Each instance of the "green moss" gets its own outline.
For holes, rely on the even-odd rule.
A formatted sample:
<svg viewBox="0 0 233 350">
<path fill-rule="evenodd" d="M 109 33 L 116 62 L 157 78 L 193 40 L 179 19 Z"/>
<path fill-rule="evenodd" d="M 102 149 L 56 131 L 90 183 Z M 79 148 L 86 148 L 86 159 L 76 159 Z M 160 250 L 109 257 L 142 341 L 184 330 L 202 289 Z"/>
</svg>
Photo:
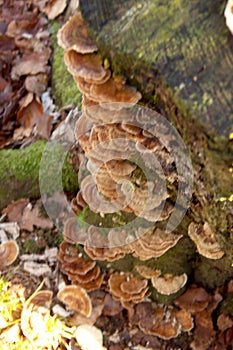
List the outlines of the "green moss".
<svg viewBox="0 0 233 350">
<path fill-rule="evenodd" d="M 68 192 L 75 192 L 78 188 L 78 176 L 73 172 L 73 168 L 69 163 L 69 156 L 68 154 L 63 162 L 64 152 L 60 145 L 54 146 L 52 148 L 46 147 L 46 141 L 38 141 L 26 148 L 21 150 L 1 150 L 0 153 L 0 208 L 2 208 L 12 200 L 16 200 L 20 198 L 27 197 L 36 198 L 40 196 L 39 177 L 44 184 L 44 193 L 51 193 L 61 187 Z M 59 169 L 56 167 L 60 160 L 62 161 L 59 165 L 63 167 L 60 171 L 62 175 L 55 182 L 55 174 L 58 174 Z M 47 151 L 48 158 L 46 158 L 42 167 L 41 164 L 42 155 L 45 156 Z"/>
<path fill-rule="evenodd" d="M 194 277 L 196 282 L 200 284 L 206 288 L 213 289 L 222 285 L 233 276 L 233 270 L 231 262 L 228 258 L 229 257 L 224 257 L 221 259 L 217 260 L 213 260 L 202 257 L 200 257 L 200 259 L 196 264 Z"/>
<path fill-rule="evenodd" d="M 79 219 L 82 226 L 82 222 L 85 223 L 99 227 L 105 228 L 109 228 L 118 227 L 130 222 L 134 219 L 135 219 L 135 215 L 130 213 L 122 212 L 124 211 L 117 212 L 113 214 L 106 214 L 103 216 L 92 211 L 91 211 L 89 207 L 86 207 L 78 216 Z"/>
<path fill-rule="evenodd" d="M 149 296 L 155 301 L 158 303 L 168 305 L 172 303 L 172 301 L 179 297 L 180 295 L 184 293 L 185 287 L 180 290 L 176 293 L 169 295 L 165 295 L 158 293 L 156 289 L 152 286 L 150 288 L 151 295 Z"/>
<path fill-rule="evenodd" d="M 229 293 L 228 293 L 221 304 L 220 305 L 220 312 L 225 312 L 231 315 L 232 317 L 233 315 L 233 292 Z"/>
<path fill-rule="evenodd" d="M 55 98 L 55 102 L 58 106 L 62 107 L 70 104 L 74 104 L 81 108 L 81 101 L 82 97 L 72 76 L 68 71 L 66 66 L 64 62 L 64 50 L 58 46 L 56 37 L 58 29 L 61 27 L 60 23 L 57 21 L 53 21 L 51 26 L 52 40 L 53 53 L 52 60 L 52 82 L 53 94 Z"/>
<path fill-rule="evenodd" d="M 155 261 L 155 267 L 161 270 L 162 274 L 169 273 L 176 275 L 183 274 L 181 273 L 185 273 L 190 276 L 192 272 L 192 266 L 191 262 L 195 257 L 196 248 L 192 241 L 187 237 L 183 237 L 175 246 L 169 250 Z"/>
</svg>

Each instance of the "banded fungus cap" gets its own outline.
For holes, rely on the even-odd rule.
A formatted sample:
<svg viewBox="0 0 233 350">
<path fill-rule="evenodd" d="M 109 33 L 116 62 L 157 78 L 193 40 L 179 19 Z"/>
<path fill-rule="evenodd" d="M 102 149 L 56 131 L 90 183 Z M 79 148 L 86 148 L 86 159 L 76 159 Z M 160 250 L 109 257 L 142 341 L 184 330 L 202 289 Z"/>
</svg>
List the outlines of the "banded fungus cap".
<svg viewBox="0 0 233 350">
<path fill-rule="evenodd" d="M 82 227 L 78 221 L 78 220 L 77 216 L 74 216 L 67 219 L 64 225 L 64 230 L 63 234 L 66 241 L 67 242 L 73 244 L 79 243 L 82 244 L 86 242 L 87 236 L 85 227 Z"/>
<path fill-rule="evenodd" d="M 147 287 L 148 282 L 147 280 L 138 278 L 133 275 L 134 274 L 128 273 L 123 274 L 117 273 L 115 273 L 110 276 L 108 283 L 109 283 L 110 292 L 116 300 L 125 301 L 131 301 L 135 303 L 141 302 L 147 294 L 148 290 L 148 285 Z"/>
<path fill-rule="evenodd" d="M 188 229 L 188 233 L 189 237 L 193 240 L 197 247 L 198 252 L 203 256 L 210 259 L 219 259 L 223 257 L 224 253 L 221 248 L 216 238 L 215 234 L 208 223 L 206 222 L 205 221 L 204 225 L 192 222 L 189 226 Z"/>
<path fill-rule="evenodd" d="M 93 84 L 90 89 L 90 98 L 95 101 L 103 103 L 112 102 L 119 102 L 123 103 L 136 104 L 141 98 L 142 97 L 140 92 L 139 92 L 134 88 L 130 86 L 123 84 L 120 85 L 115 82 L 114 78 L 110 78 L 108 81 L 103 84 L 99 85 Z"/>
<path fill-rule="evenodd" d="M 133 245 L 135 252 L 134 254 L 142 260 L 147 260 L 153 257 L 156 258 L 162 256 L 164 253 L 177 244 L 180 238 L 181 240 L 182 235 L 174 233 L 167 233 L 161 229 L 152 227 L 143 235 L 144 231 L 140 227 L 136 233 L 138 239 Z"/>
<path fill-rule="evenodd" d="M 3 268 L 10 265 L 17 259 L 19 252 L 19 248 L 17 244 L 14 240 L 10 240 L 5 242 L 0 245 L 0 268 Z"/>
<path fill-rule="evenodd" d="M 84 21 L 80 12 L 77 12 L 74 16 L 69 19 L 63 26 L 63 27 L 59 29 L 57 36 L 58 44 L 65 50 L 69 50 L 71 49 L 79 53 L 85 54 L 94 52 L 98 49 L 96 45 L 93 40 L 89 36 Z"/>
<path fill-rule="evenodd" d="M 75 285 L 71 285 L 65 287 L 59 291 L 57 295 L 58 299 L 64 303 L 70 311 L 71 310 L 75 311 L 87 317 L 91 316 L 92 308 L 91 299 L 84 288 Z"/>
<path fill-rule="evenodd" d="M 154 308 L 154 311 L 152 315 L 152 319 L 147 317 L 142 318 L 139 322 L 139 327 L 143 332 L 147 334 L 154 335 L 162 339 L 167 340 L 174 338 L 175 338 L 179 335 L 181 330 L 181 326 L 177 321 L 174 315 L 174 313 L 172 309 L 170 310 L 163 307 L 165 306 L 158 306 Z"/>
<path fill-rule="evenodd" d="M 166 274 L 163 276 L 156 276 L 151 277 L 151 281 L 153 286 L 160 294 L 169 295 L 173 294 L 177 292 L 182 288 L 183 288 L 187 281 L 187 276 L 184 272 L 184 274 L 175 276 L 171 274 Z"/>
<path fill-rule="evenodd" d="M 110 75 L 110 72 L 106 71 L 102 65 L 101 55 L 97 54 L 88 54 L 82 55 L 73 50 L 70 50 L 65 52 L 64 56 L 64 60 L 68 68 L 69 72 L 73 75 L 83 79 L 89 84 L 95 82 L 95 84 L 99 82 L 102 85 L 95 85 L 98 86 L 102 86 L 105 81 L 109 79 Z M 93 85 L 89 88 L 91 89 Z"/>
<path fill-rule="evenodd" d="M 88 291 L 93 291 L 99 288 L 101 285 L 103 281 L 104 276 L 101 272 L 101 270 L 99 266 L 97 264 L 95 267 L 84 275 L 75 274 L 72 276 L 71 277 L 72 283 L 81 287 Z"/>
<path fill-rule="evenodd" d="M 182 328 L 183 331 L 187 332 L 193 329 L 194 325 L 193 317 L 192 317 L 191 313 L 183 309 L 176 311 L 175 316 L 178 322 L 181 324 Z"/>
</svg>

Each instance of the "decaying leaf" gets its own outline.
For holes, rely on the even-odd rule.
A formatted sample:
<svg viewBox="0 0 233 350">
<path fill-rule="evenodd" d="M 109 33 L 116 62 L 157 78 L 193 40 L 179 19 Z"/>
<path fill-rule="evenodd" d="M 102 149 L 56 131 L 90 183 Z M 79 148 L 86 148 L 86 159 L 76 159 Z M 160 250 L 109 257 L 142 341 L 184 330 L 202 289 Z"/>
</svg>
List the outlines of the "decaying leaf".
<svg viewBox="0 0 233 350">
<path fill-rule="evenodd" d="M 41 104 L 40 100 L 31 93 L 28 93 L 25 98 L 21 102 L 21 106 L 17 114 L 17 118 L 21 125 L 26 129 L 31 129 L 31 132 L 35 127 L 35 133 L 45 138 L 49 138 L 52 129 L 53 117 L 48 115 L 44 113 L 42 104 Z"/>
</svg>

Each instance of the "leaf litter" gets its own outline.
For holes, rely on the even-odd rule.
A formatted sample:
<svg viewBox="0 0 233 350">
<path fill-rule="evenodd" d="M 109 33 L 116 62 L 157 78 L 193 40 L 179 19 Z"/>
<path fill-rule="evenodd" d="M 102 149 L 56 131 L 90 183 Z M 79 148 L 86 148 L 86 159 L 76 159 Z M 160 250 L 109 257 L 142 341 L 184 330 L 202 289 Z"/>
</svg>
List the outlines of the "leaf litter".
<svg viewBox="0 0 233 350">
<path fill-rule="evenodd" d="M 177 349 L 219 350 L 233 347 L 233 314 L 229 307 L 223 307 L 222 299 L 233 301 L 233 281 L 229 281 L 228 287 L 218 288 L 210 293 L 195 285 L 191 285 L 175 304 L 177 309 L 192 313 L 195 325 L 193 330 L 168 341 L 162 339 L 152 334 L 145 334 L 139 327 L 144 322 L 143 317 L 153 312 L 154 303 L 149 299 L 136 305 L 129 304 L 123 307 L 119 301 L 113 299 L 105 283 L 98 289 L 88 293 L 91 299 L 93 311 L 90 317 L 85 317 L 72 311 L 66 310 L 65 305 L 58 301 L 56 297 L 58 290 L 68 282 L 60 271 L 57 260 L 58 245 L 61 240 L 57 229 L 49 218 L 44 216 L 41 210 L 41 201 L 31 201 L 26 198 L 11 203 L 1 212 L 0 233 L 1 243 L 13 241 L 19 246 L 19 257 L 9 266 L 1 266 L 0 289 L 0 338 L 3 349 L 69 349 L 78 350 L 89 347 L 87 342 L 79 340 L 80 334 L 91 332 L 97 334 L 98 342 L 95 347 L 112 350 L 142 350 L 146 349 L 167 350 Z M 55 19 L 67 6 L 68 0 L 21 0 L 15 1 L 7 0 L 0 3 L 0 148 L 13 147 L 32 141 L 34 137 L 50 138 L 54 125 L 59 119 L 59 114 L 53 104 L 49 85 L 51 46 L 48 19 Z M 36 331 L 37 320 L 46 335 L 46 343 Z M 27 319 L 22 331 L 23 317 L 27 314 Z M 77 1 L 71 1 L 71 5 L 77 8 Z M 30 343 L 33 338 L 34 344 Z"/>
</svg>

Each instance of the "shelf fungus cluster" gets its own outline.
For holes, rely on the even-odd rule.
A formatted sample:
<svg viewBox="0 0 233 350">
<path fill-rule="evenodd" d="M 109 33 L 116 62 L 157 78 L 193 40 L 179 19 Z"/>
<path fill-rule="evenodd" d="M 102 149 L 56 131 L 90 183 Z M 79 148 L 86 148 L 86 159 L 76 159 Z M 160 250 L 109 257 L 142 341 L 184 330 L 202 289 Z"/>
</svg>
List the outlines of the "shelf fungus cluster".
<svg viewBox="0 0 233 350">
<path fill-rule="evenodd" d="M 86 258 L 80 253 L 76 247 L 64 241 L 60 246 L 58 254 L 58 259 L 60 266 L 60 270 L 63 274 L 67 276 L 71 283 L 80 287 L 88 291 L 96 290 L 101 284 L 103 280 L 103 274 L 100 268 L 95 261 L 91 261 Z"/>
<path fill-rule="evenodd" d="M 137 324 L 144 333 L 157 336 L 161 338 L 166 340 L 177 337 L 182 331 L 187 332 L 191 330 L 194 326 L 193 319 L 191 313 L 183 309 L 178 309 L 172 306 L 164 307 L 156 304 L 152 302 L 142 302 L 134 306 L 133 310 L 131 310 L 131 314 L 130 319 L 132 324 Z"/>
<path fill-rule="evenodd" d="M 156 293 L 166 297 L 181 294 L 188 278 L 185 262 L 180 264 L 178 273 L 170 273 L 168 268 L 160 270 L 158 260 L 166 253 L 187 241 L 191 244 L 189 237 L 195 242 L 199 253 L 211 259 L 219 259 L 224 255 L 213 233 L 207 223 L 203 225 L 190 224 L 186 238 L 175 229 L 165 230 L 169 221 L 175 222 L 183 208 L 187 208 L 190 188 L 187 184 L 187 175 L 191 172 L 185 156 L 185 149 L 179 141 L 177 134 L 162 116 L 137 104 L 142 96 L 136 88 L 128 85 L 125 78 L 111 72 L 109 59 L 102 59 L 95 43 L 88 35 L 87 29 L 79 11 L 58 31 L 58 43 L 64 50 L 64 60 L 78 87 L 82 94 L 82 112 L 75 125 L 74 135 L 85 155 L 85 160 L 80 168 L 79 191 L 71 203 L 74 215 L 68 218 L 64 227 L 64 241 L 60 246 L 58 257 L 60 269 L 68 286 L 58 296 L 71 309 L 81 308 L 75 294 L 81 293 L 81 300 L 88 300 L 88 295 L 98 290 L 110 294 L 114 301 L 130 311 L 131 321 L 147 334 L 153 334 L 166 340 L 175 337 L 182 331 L 190 331 L 194 326 L 191 313 L 184 308 L 160 306 L 146 299 Z M 82 315 L 96 320 L 97 310 L 94 314 L 89 302 Z M 172 254 L 175 261 L 178 255 Z M 173 215 L 176 209 L 178 215 Z"/>
<path fill-rule="evenodd" d="M 69 71 L 73 76 L 83 96 L 82 115 L 76 123 L 75 136 L 84 151 L 87 161 L 85 165 L 88 173 L 82 180 L 80 186 L 80 191 L 83 199 L 93 212 L 103 214 L 113 213 L 123 211 L 133 214 L 150 222 L 162 221 L 168 218 L 172 211 L 173 207 L 169 201 L 170 195 L 167 184 L 174 184 L 177 180 L 177 173 L 173 158 L 167 146 L 161 139 L 165 137 L 170 142 L 174 141 L 169 133 L 166 125 L 160 125 L 159 133 L 157 121 L 136 104 L 141 98 L 141 94 L 136 88 L 126 84 L 126 80 L 122 77 L 112 74 L 108 60 L 103 60 L 97 51 L 96 45 L 89 37 L 80 13 L 76 13 L 58 32 L 58 43 L 65 50 L 64 59 Z M 80 194 L 76 198 L 73 203 L 79 202 Z"/>
<path fill-rule="evenodd" d="M 194 241 L 197 247 L 198 252 L 205 257 L 211 259 L 219 259 L 223 257 L 224 253 L 220 246 L 219 242 L 217 241 L 215 233 L 213 231 L 210 226 L 206 221 L 204 225 L 200 224 L 192 223 L 189 225 L 188 232 L 189 237 Z"/>
</svg>

